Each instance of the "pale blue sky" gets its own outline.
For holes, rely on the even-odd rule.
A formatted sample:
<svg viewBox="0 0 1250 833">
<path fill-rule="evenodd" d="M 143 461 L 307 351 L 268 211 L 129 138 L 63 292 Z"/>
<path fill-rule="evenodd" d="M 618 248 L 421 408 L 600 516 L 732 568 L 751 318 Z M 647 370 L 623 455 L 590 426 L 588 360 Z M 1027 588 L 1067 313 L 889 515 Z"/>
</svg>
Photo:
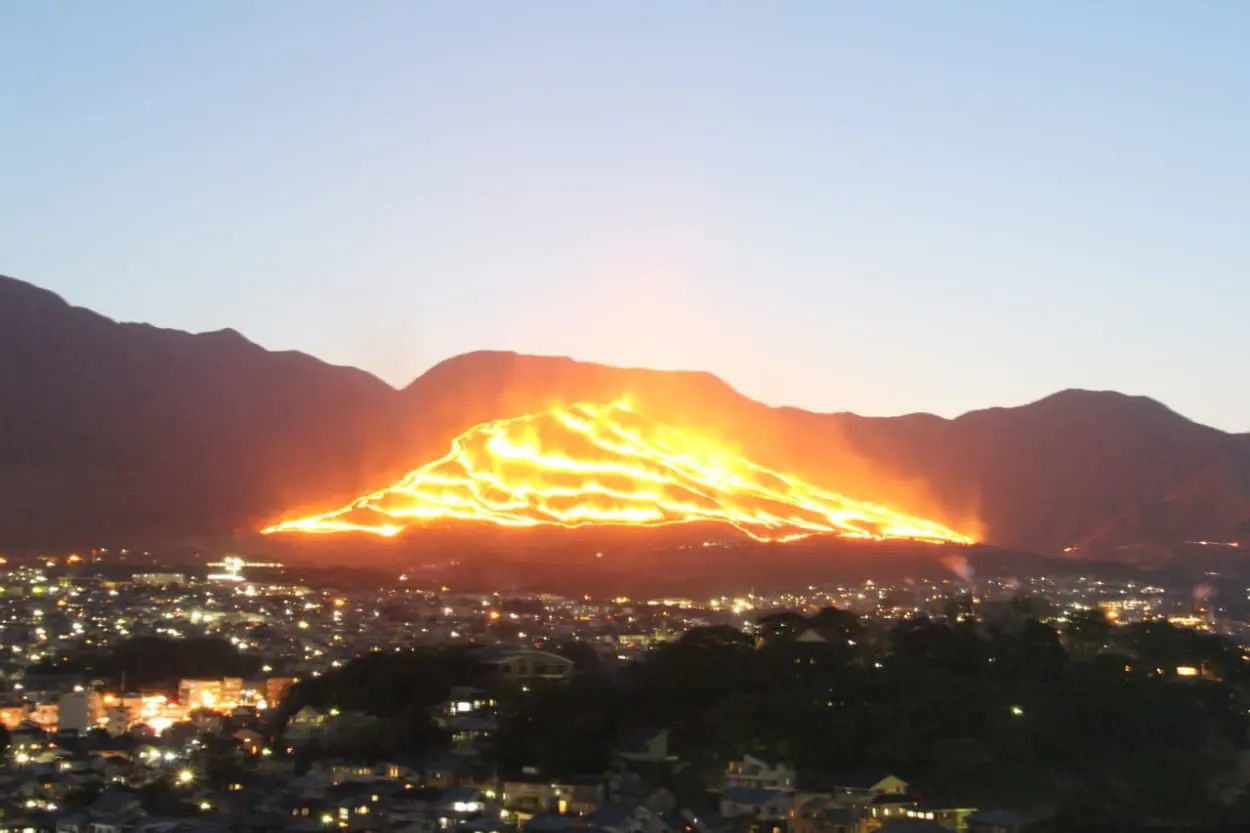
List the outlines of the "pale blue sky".
<svg viewBox="0 0 1250 833">
<path fill-rule="evenodd" d="M 233 326 L 268 348 L 297 348 L 404 383 L 441 358 L 476 348 L 504 348 L 635 365 L 709 369 L 766 402 L 882 415 L 925 409 L 949 416 L 974 407 L 1025 402 L 1064 387 L 1112 388 L 1155 396 L 1191 417 L 1236 431 L 1250 428 L 1250 3 L 752 2 L 564 3 L 7 2 L 0 10 L 0 269 L 115 317 L 195 330 Z"/>
</svg>

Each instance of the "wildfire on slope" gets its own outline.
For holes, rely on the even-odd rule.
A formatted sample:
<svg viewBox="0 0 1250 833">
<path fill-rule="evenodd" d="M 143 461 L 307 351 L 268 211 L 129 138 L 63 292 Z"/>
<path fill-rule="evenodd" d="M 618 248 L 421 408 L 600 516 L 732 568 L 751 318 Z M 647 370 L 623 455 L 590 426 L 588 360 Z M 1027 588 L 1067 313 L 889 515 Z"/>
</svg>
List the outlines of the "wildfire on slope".
<svg viewBox="0 0 1250 833">
<path fill-rule="evenodd" d="M 483 521 L 506 526 L 655 526 L 702 522 L 729 524 L 757 541 L 789 541 L 820 534 L 877 539 L 896 538 L 938 542 L 972 543 L 972 538 L 943 525 L 875 503 L 856 500 L 761 466 L 702 436 L 654 421 L 620 401 L 609 404 L 582 403 L 519 417 L 484 422 L 455 437 L 447 454 L 413 471 L 394 484 L 333 511 L 281 522 L 263 529 L 264 534 L 360 532 L 393 537 L 412 525 L 443 520 Z"/>
</svg>

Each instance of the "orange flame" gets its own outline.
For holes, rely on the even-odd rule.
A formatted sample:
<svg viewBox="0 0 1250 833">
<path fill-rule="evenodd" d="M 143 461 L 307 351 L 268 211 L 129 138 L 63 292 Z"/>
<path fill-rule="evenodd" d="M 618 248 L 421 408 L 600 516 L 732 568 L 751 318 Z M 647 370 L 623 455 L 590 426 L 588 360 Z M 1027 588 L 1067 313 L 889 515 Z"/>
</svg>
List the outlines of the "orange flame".
<svg viewBox="0 0 1250 833">
<path fill-rule="evenodd" d="M 284 532 L 316 533 L 361 532 L 393 537 L 413 524 L 441 520 L 485 521 L 506 526 L 552 525 L 572 528 L 593 525 L 659 526 L 682 523 L 711 522 L 730 524 L 757 541 L 789 541 L 822 533 L 857 538 L 899 538 L 938 542 L 972 543 L 972 538 L 939 524 L 878 504 L 855 500 L 756 464 L 707 439 L 644 417 L 623 401 L 605 405 L 584 403 L 519 417 L 484 422 L 455 437 L 448 454 L 413 471 L 392 486 L 363 497 L 338 510 L 278 523 L 263 530 L 265 534 Z"/>
</svg>

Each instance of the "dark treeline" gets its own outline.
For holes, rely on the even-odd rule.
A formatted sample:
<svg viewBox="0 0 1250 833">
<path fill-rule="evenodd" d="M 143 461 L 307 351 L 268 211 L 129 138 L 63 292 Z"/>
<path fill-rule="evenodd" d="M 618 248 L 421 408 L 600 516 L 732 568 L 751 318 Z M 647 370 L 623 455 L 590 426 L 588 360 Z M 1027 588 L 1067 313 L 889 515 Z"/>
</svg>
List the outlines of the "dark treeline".
<svg viewBox="0 0 1250 833">
<path fill-rule="evenodd" d="M 248 677 L 259 672 L 263 661 L 257 657 L 244 655 L 229 641 L 216 637 L 194 637 L 175 639 L 151 636 L 141 636 L 124 640 L 111 647 L 83 653 L 65 661 L 40 663 L 28 672 L 33 675 L 70 673 L 91 676 L 110 681 L 130 691 L 153 689 L 175 690 L 180 679 L 187 678 Z"/>
<path fill-rule="evenodd" d="M 993 623 L 919 618 L 871 628 L 851 614 L 829 608 L 810 618 L 784 613 L 761 618 L 757 637 L 727 627 L 697 628 L 613 673 L 588 664 L 567 683 L 523 690 L 498 688 L 500 733 L 490 757 L 503 768 L 531 765 L 558 776 L 603 772 L 613 749 L 636 729 L 670 729 L 672 750 L 686 763 L 669 783 L 685 801 L 696 806 L 728 758 L 745 752 L 789 760 L 798 767 L 801 789 L 820 790 L 841 773 L 872 768 L 891 770 L 908 779 L 920 799 L 968 806 L 1009 806 L 1049 820 L 1043 830 L 1119 830 L 1127 824 L 1250 825 L 1250 796 L 1246 795 L 1248 663 L 1238 647 L 1221 637 L 1155 622 L 1113 627 L 1097 612 L 1076 617 L 1061 627 L 1044 624 L 1023 601 Z M 358 710 L 381 718 L 375 742 L 350 752 L 433 754 L 446 739 L 432 724 L 431 711 L 452 685 L 484 682 L 467 649 L 442 649 L 365 656 L 330 674 L 297 686 L 281 712 L 288 716 L 305 705 Z M 1177 676 L 1177 665 L 1200 669 L 1199 676 Z"/>
</svg>

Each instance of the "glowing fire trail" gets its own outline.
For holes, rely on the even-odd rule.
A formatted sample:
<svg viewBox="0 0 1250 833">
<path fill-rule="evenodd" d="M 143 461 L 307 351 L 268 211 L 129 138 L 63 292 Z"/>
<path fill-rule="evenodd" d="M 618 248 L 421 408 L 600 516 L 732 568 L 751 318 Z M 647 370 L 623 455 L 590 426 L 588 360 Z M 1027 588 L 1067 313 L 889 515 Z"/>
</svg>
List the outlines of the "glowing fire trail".
<svg viewBox="0 0 1250 833">
<path fill-rule="evenodd" d="M 653 421 L 620 402 L 607 405 L 585 403 L 477 425 L 454 439 L 448 454 L 413 471 L 392 486 L 363 497 L 338 510 L 278 523 L 262 532 L 332 533 L 353 531 L 393 537 L 412 524 L 442 520 L 484 521 L 506 526 L 554 525 L 573 528 L 589 525 L 655 526 L 700 522 L 728 523 L 758 541 L 789 541 L 820 533 L 859 538 L 900 538 L 939 542 L 972 543 L 972 538 L 939 524 L 873 503 L 854 500 L 753 463 L 704 438 Z"/>
</svg>

